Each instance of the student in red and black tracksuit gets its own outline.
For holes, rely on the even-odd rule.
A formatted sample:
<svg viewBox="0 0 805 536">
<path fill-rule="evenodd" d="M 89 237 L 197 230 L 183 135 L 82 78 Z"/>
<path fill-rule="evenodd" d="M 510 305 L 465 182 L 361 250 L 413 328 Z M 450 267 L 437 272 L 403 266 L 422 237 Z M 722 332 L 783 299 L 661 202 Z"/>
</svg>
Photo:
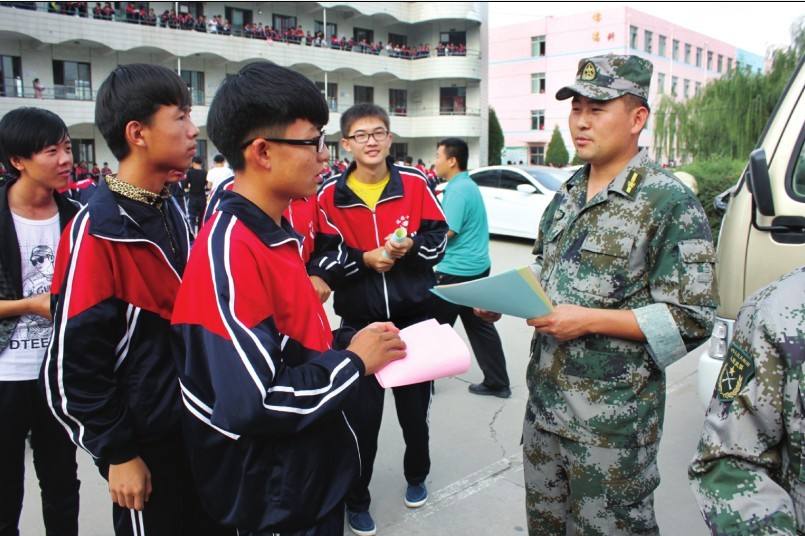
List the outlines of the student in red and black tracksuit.
<svg viewBox="0 0 805 536">
<path fill-rule="evenodd" d="M 177 356 L 184 410 L 183 423 L 191 450 L 191 463 L 205 507 L 219 521 L 238 528 L 240 535 L 326 536 L 343 533 L 343 497 L 359 470 L 359 452 L 355 433 L 342 408 L 364 374 L 372 374 L 393 359 L 404 357 L 404 346 L 391 323 L 375 323 L 352 337 L 352 330 L 334 336 L 300 254 L 302 239 L 283 216 L 291 199 L 315 195 L 318 175 L 328 156 L 321 125 L 328 123 L 328 106 L 314 84 L 301 75 L 268 62 L 254 62 L 221 84 L 208 114 L 208 132 L 213 142 L 226 156 L 236 174 L 231 189 L 223 190 L 215 211 L 198 236 L 175 307 L 173 324 L 185 350 Z"/>
<path fill-rule="evenodd" d="M 171 340 L 170 318 L 190 247 L 189 228 L 167 193 L 167 180 L 179 178 L 175 171 L 186 168 L 194 152 L 198 130 L 190 119 L 190 99 L 186 86 L 172 70 L 158 66 L 136 64 L 118 66 L 99 88 L 95 121 L 112 151 L 121 162 L 118 176 L 107 176 L 91 199 L 65 230 L 58 249 L 52 292 L 55 303 L 54 331 L 40 378 L 50 408 L 75 443 L 90 454 L 109 484 L 116 535 L 224 534 L 203 511 L 195 491 L 179 427 L 180 412 L 179 389 Z"/>
<path fill-rule="evenodd" d="M 318 207 L 316 194 L 310 196 L 293 199 L 282 214 L 290 223 L 293 228 L 302 238 L 300 253 L 305 264 L 310 260 L 315 246 L 315 238 L 318 233 Z M 220 182 L 211 193 L 207 209 L 204 215 L 204 222 L 208 221 L 217 209 L 225 192 L 232 190 L 234 183 L 234 176 Z M 322 303 L 326 302 L 331 292 L 330 288 L 324 280 L 317 276 L 311 276 L 311 280 Z"/>
<path fill-rule="evenodd" d="M 424 176 L 415 168 L 394 165 L 388 154 L 391 142 L 388 115 L 375 105 L 355 105 L 341 116 L 342 146 L 353 154 L 355 161 L 344 173 L 335 177 L 322 186 L 318 198 L 320 217 L 316 251 L 308 264 L 309 274 L 322 278 L 335 292 L 335 311 L 342 317 L 343 325 L 358 329 L 374 321 L 392 321 L 401 328 L 432 317 L 433 302 L 429 290 L 435 283 L 433 268 L 443 255 L 446 244 L 447 225 L 443 213 Z M 394 388 L 396 408 L 406 445 L 404 472 L 408 485 L 405 502 L 408 507 L 420 507 L 427 499 L 425 480 L 430 470 L 428 418 L 432 382 Z M 372 375 L 362 380 L 360 394 L 351 410 L 357 419 L 362 458 L 362 474 L 347 496 L 348 519 L 351 529 L 358 534 L 374 534 L 374 523 L 368 511 L 370 503 L 369 489 L 382 414 L 384 391 Z M 387 238 L 398 228 L 404 228 L 408 235 L 399 245 Z"/>
</svg>

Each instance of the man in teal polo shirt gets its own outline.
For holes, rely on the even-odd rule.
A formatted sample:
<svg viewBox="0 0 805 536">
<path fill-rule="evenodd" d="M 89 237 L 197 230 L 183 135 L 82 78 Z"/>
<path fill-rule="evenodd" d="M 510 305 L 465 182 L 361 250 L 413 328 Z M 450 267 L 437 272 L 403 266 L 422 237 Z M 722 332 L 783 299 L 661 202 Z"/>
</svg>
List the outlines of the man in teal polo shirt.
<svg viewBox="0 0 805 536">
<path fill-rule="evenodd" d="M 448 223 L 448 245 L 444 258 L 436 268 L 437 284 L 448 284 L 464 282 L 488 276 L 490 271 L 488 222 L 482 198 L 478 187 L 467 173 L 468 146 L 462 139 L 448 138 L 438 142 L 434 171 L 448 182 L 442 196 L 442 207 Z M 471 308 L 453 304 L 437 298 L 437 309 L 436 318 L 442 323 L 455 324 L 456 318 L 460 316 L 474 353 L 484 376 L 483 382 L 469 385 L 469 391 L 474 394 L 509 398 L 511 393 L 501 341 L 493 324 L 476 316 Z"/>
</svg>

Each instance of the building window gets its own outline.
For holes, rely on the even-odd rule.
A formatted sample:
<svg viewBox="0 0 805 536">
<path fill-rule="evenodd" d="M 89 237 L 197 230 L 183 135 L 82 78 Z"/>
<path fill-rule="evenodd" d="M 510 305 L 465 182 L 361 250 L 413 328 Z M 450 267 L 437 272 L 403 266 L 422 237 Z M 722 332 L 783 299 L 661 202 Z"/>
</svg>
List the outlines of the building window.
<svg viewBox="0 0 805 536">
<path fill-rule="evenodd" d="M 331 167 L 340 160 L 339 155 L 339 150 L 340 142 L 325 142 L 329 153 L 329 164 Z"/>
<path fill-rule="evenodd" d="M 699 82 L 695 82 L 694 95 L 697 96 L 700 94 L 701 90 L 701 83 Z"/>
<path fill-rule="evenodd" d="M 707 55 L 707 69 L 708 71 L 712 71 L 713 56 L 713 52 L 708 50 Z"/>
<path fill-rule="evenodd" d="M 403 161 L 406 156 L 408 156 L 408 143 L 392 143 L 390 149 L 389 154 L 395 162 Z"/>
<path fill-rule="evenodd" d="M 679 61 L 679 46 L 680 44 L 679 40 L 673 40 L 672 43 L 672 60 L 677 61 Z"/>
<path fill-rule="evenodd" d="M 0 57 L 0 79 L 2 79 L 2 83 L 0 86 L 0 96 L 15 97 L 20 97 L 24 96 L 23 82 L 21 68 L 21 58 L 16 56 L 8 56 L 4 55 Z"/>
<path fill-rule="evenodd" d="M 440 88 L 440 115 L 462 115 L 466 114 L 466 87 L 454 87 L 444 88 Z"/>
<path fill-rule="evenodd" d="M 192 103 L 194 105 L 205 105 L 205 91 L 204 72 L 197 71 L 181 70 L 181 77 L 186 84 L 191 95 Z"/>
<path fill-rule="evenodd" d="M 389 89 L 389 111 L 390 115 L 403 116 L 407 115 L 407 89 Z"/>
<path fill-rule="evenodd" d="M 207 147 L 207 140 L 196 138 L 196 156 L 201 158 L 202 162 L 207 162 L 207 156 L 208 152 Z"/>
<path fill-rule="evenodd" d="M 327 23 L 327 30 L 325 35 L 324 32 L 324 26 L 322 21 L 314 21 L 314 35 L 318 35 L 320 33 L 324 34 L 325 39 L 329 39 L 332 35 L 337 35 L 337 24 L 333 23 Z"/>
<path fill-rule="evenodd" d="M 531 110 L 531 130 L 545 130 L 545 110 Z"/>
<path fill-rule="evenodd" d="M 689 64 L 691 63 L 691 55 L 692 47 L 690 44 L 686 43 L 684 46 L 684 63 Z"/>
<path fill-rule="evenodd" d="M 388 33 L 388 44 L 393 45 L 397 45 L 401 47 L 407 46 L 407 36 L 400 34 Z"/>
<path fill-rule="evenodd" d="M 733 59 L 731 58 L 727 58 L 727 72 L 732 71 L 733 65 Z"/>
<path fill-rule="evenodd" d="M 696 48 L 696 52 L 695 63 L 696 67 L 701 67 L 702 65 L 702 58 L 703 50 L 700 46 Z"/>
<path fill-rule="evenodd" d="M 660 35 L 659 34 L 658 41 L 658 55 L 665 57 L 666 55 L 666 36 Z"/>
<path fill-rule="evenodd" d="M 648 53 L 652 53 L 653 39 L 653 32 L 646 30 L 644 32 L 644 50 Z"/>
<path fill-rule="evenodd" d="M 89 63 L 57 60 L 53 60 L 54 86 L 54 97 L 58 99 L 81 100 L 92 100 L 93 98 Z"/>
<path fill-rule="evenodd" d="M 354 85 L 354 104 L 374 104 L 374 99 L 373 95 L 374 93 L 374 87 L 368 86 L 362 86 Z"/>
<path fill-rule="evenodd" d="M 658 73 L 657 76 L 657 90 L 658 94 L 663 94 L 665 90 L 665 74 L 663 73 Z"/>
<path fill-rule="evenodd" d="M 225 18 L 230 22 L 233 34 L 239 34 L 247 24 L 251 24 L 253 21 L 253 14 L 252 10 L 247 10 L 229 7 L 225 7 Z M 274 27 L 279 28 L 277 20 L 277 17 L 284 17 L 281 15 L 274 15 Z M 295 24 L 295 17 L 286 17 L 294 20 L 294 26 Z"/>
<path fill-rule="evenodd" d="M 690 80 L 686 79 L 683 82 L 683 95 L 685 99 L 689 98 L 690 86 Z"/>
<path fill-rule="evenodd" d="M 439 37 L 439 43 L 443 44 L 462 45 L 466 47 L 466 31 L 456 31 L 452 29 L 446 32 L 440 32 Z"/>
<path fill-rule="evenodd" d="M 71 139 L 72 150 L 75 163 L 84 162 L 90 164 L 95 163 L 95 143 L 93 139 Z M 80 179 L 76 176 L 76 180 Z"/>
<path fill-rule="evenodd" d="M 717 65 L 717 71 L 718 73 L 722 73 L 723 65 L 723 55 L 719 54 L 718 56 Z"/>
<path fill-rule="evenodd" d="M 365 40 L 369 44 L 373 43 L 374 37 L 373 30 L 355 27 L 353 33 L 354 40 L 358 43 Z"/>
<path fill-rule="evenodd" d="M 670 92 L 672 96 L 676 97 L 677 95 L 677 91 L 678 77 L 672 75 L 671 88 Z"/>
<path fill-rule="evenodd" d="M 335 83 L 327 83 L 327 95 L 324 95 L 324 82 L 316 82 L 317 87 L 325 98 L 328 104 L 329 109 L 334 112 L 338 111 L 338 85 Z"/>
<path fill-rule="evenodd" d="M 531 78 L 531 94 L 540 94 L 545 93 L 546 89 L 546 84 L 545 73 L 532 73 Z"/>
<path fill-rule="evenodd" d="M 539 145 L 529 145 L 529 161 L 530 165 L 544 165 L 544 159 L 545 147 L 543 143 Z"/>
<path fill-rule="evenodd" d="M 630 26 L 630 48 L 635 49 L 637 49 L 638 33 L 638 28 L 634 26 Z"/>
<path fill-rule="evenodd" d="M 543 35 L 541 36 L 532 36 L 531 41 L 531 53 L 532 57 L 541 57 L 546 55 L 546 43 L 545 36 Z"/>
<path fill-rule="evenodd" d="M 272 15 L 272 24 L 275 30 L 279 32 L 283 33 L 288 30 L 297 28 L 297 19 L 295 16 L 291 16 L 276 14 Z M 234 22 L 232 22 L 233 28 L 235 27 Z"/>
</svg>

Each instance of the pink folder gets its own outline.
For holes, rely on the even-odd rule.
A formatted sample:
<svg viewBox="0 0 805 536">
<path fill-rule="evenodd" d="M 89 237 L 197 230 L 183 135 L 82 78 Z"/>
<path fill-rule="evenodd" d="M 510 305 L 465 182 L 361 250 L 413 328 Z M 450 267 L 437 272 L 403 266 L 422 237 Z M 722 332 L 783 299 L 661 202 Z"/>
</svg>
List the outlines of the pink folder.
<svg viewBox="0 0 805 536">
<path fill-rule="evenodd" d="M 400 331 L 400 337 L 406 344 L 406 357 L 391 363 L 376 373 L 377 382 L 384 388 L 408 385 L 461 374 L 469 370 L 471 362 L 469 349 L 466 344 L 450 325 L 440 323 L 432 319 L 412 325 Z"/>
</svg>

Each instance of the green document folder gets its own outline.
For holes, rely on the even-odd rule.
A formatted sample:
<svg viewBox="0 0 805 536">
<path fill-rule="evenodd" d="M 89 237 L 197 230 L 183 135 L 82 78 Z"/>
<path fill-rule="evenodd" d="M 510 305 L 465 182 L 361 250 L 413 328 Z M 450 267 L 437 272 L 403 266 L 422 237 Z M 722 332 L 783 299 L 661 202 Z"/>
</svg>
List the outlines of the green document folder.
<svg viewBox="0 0 805 536">
<path fill-rule="evenodd" d="M 442 299 L 457 304 L 527 319 L 545 315 L 553 311 L 553 306 L 532 269 L 527 266 L 484 278 L 462 283 L 436 286 L 430 290 Z"/>
</svg>

